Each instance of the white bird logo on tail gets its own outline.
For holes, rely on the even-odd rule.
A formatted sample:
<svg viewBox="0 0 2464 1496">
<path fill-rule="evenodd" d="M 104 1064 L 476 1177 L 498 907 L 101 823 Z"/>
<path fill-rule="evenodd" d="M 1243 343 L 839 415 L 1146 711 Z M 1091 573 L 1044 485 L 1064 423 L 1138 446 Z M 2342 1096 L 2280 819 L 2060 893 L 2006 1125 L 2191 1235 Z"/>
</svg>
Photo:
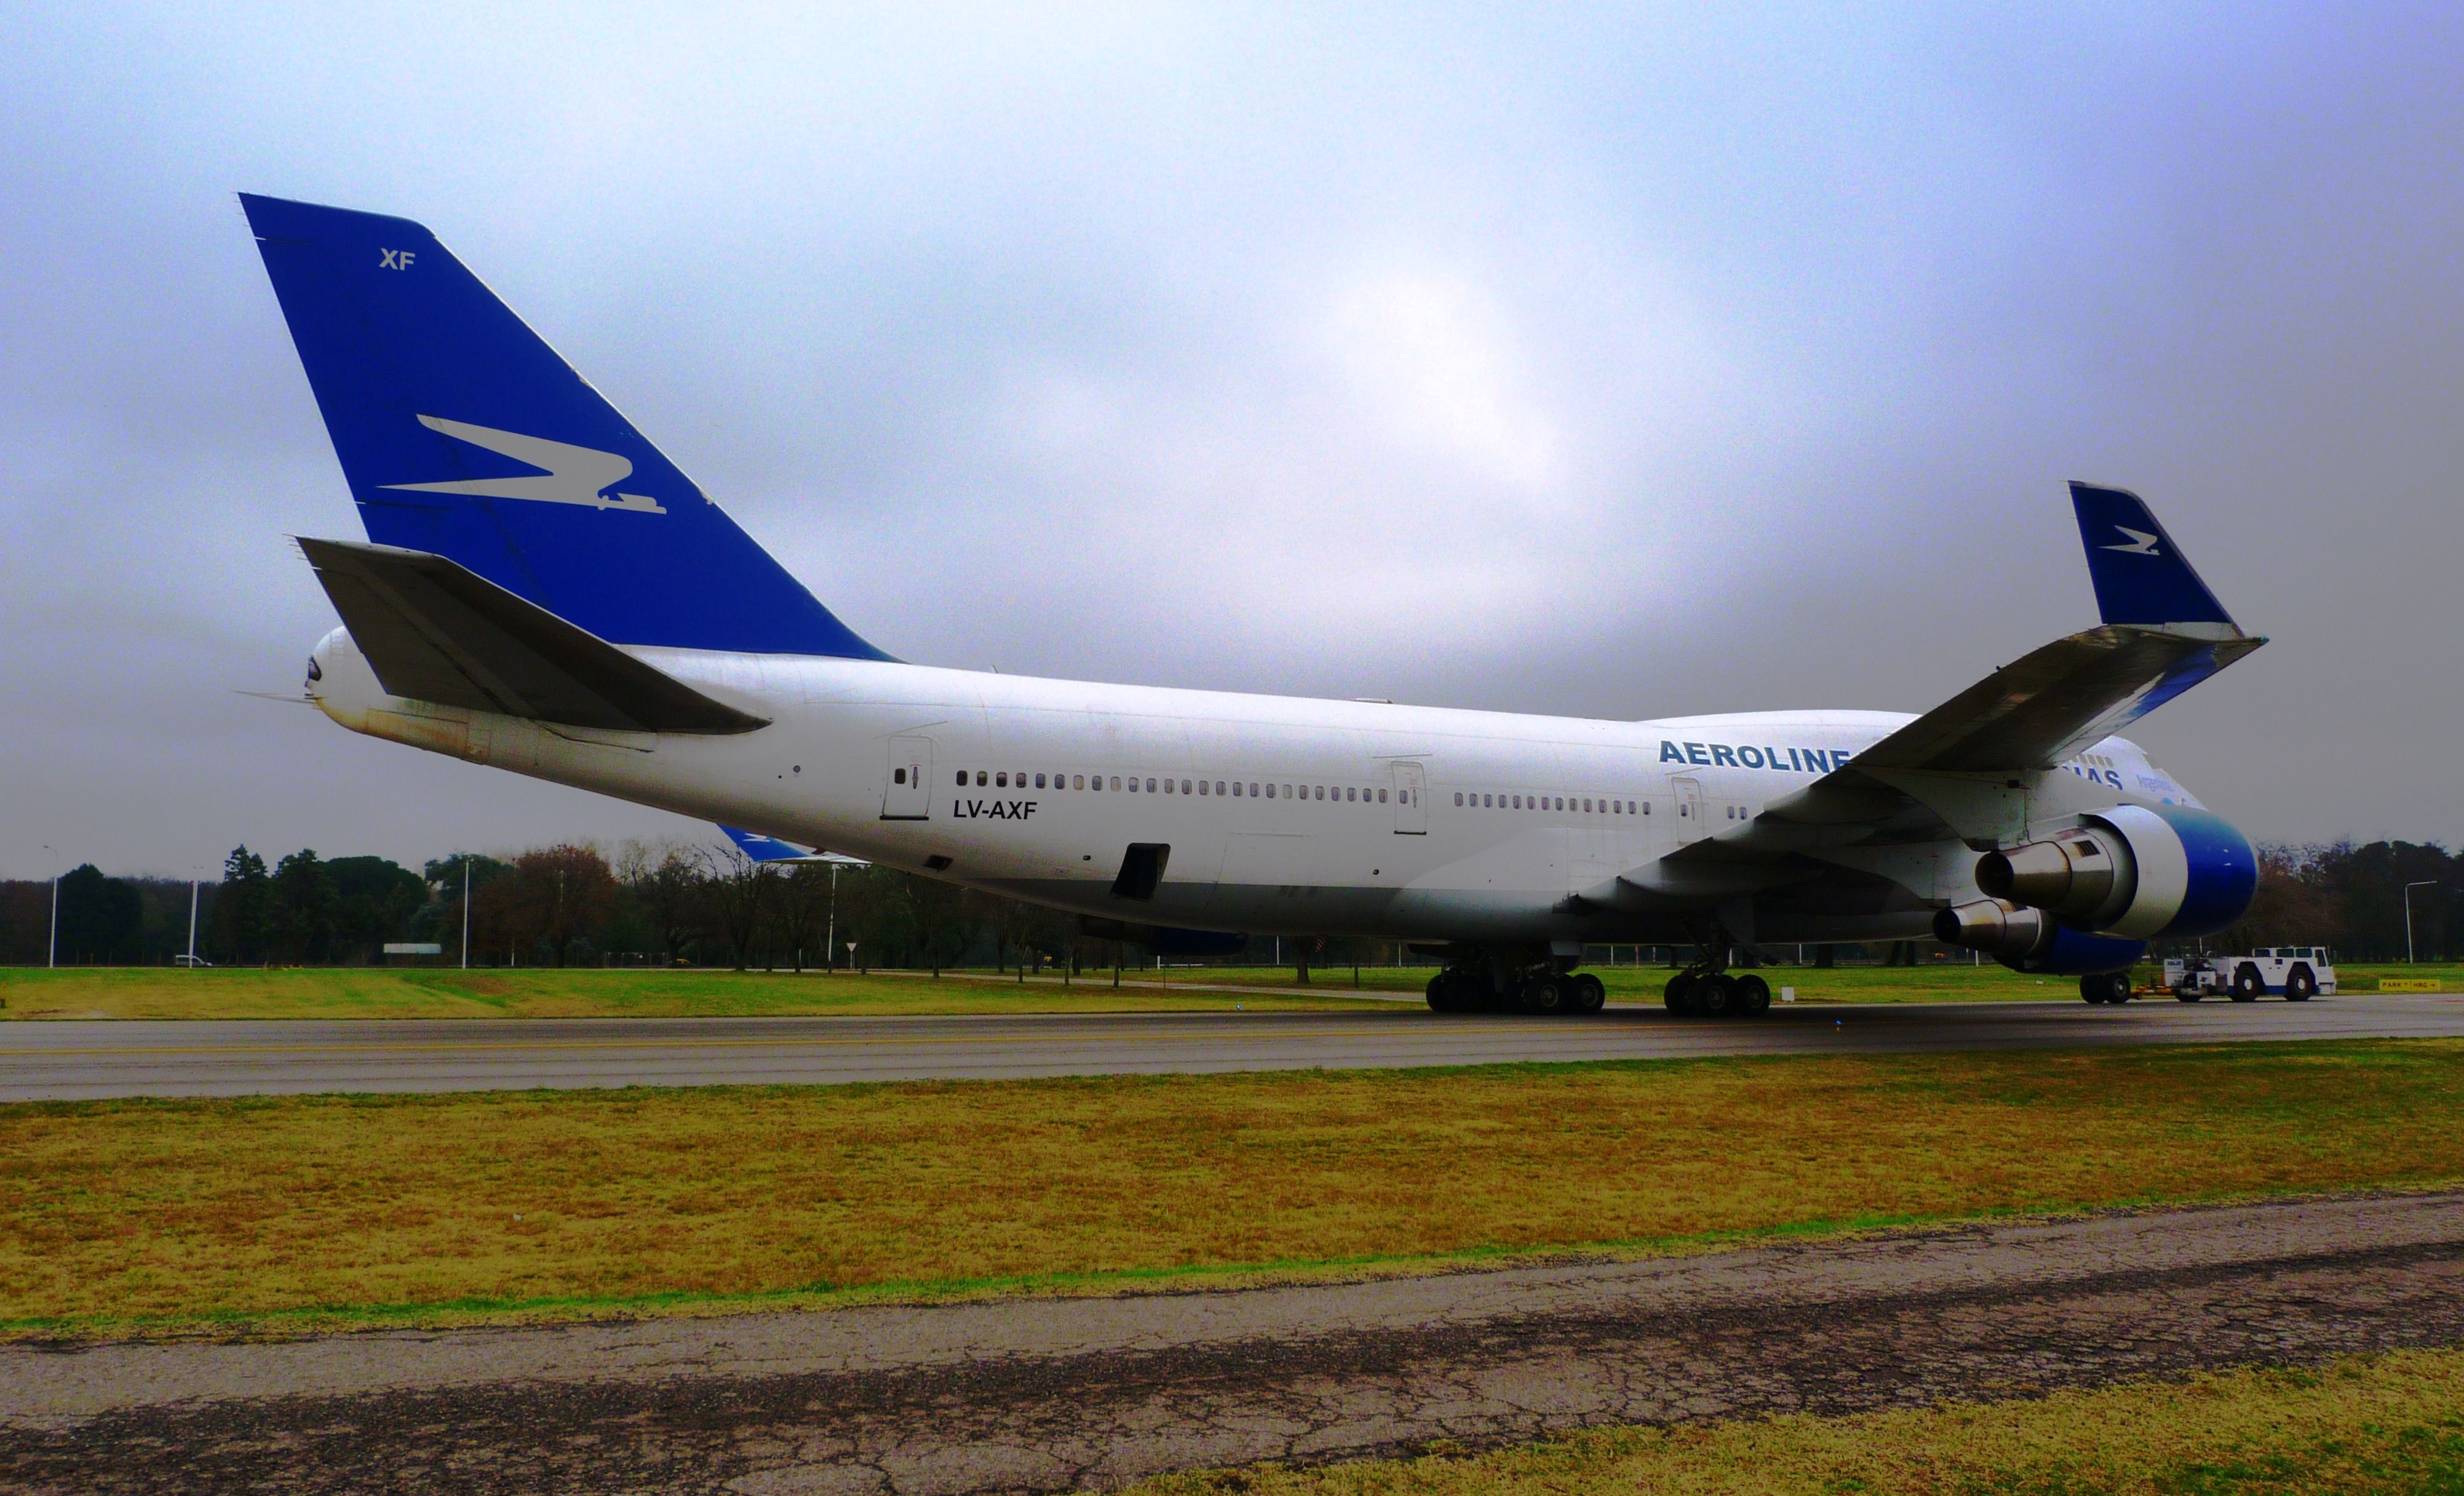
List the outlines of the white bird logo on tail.
<svg viewBox="0 0 2464 1496">
<path fill-rule="evenodd" d="M 634 464 L 625 455 L 423 414 L 417 417 L 423 427 L 546 471 L 538 474 L 466 480 L 384 485 L 386 489 L 560 503 L 648 514 L 668 513 L 652 496 L 630 494 L 606 495 L 605 491 L 632 474 Z"/>
<path fill-rule="evenodd" d="M 2159 537 L 2153 533 L 2143 532 L 2123 526 L 2116 525 L 2116 529 L 2123 535 L 2129 538 L 2128 543 L 2103 546 L 2102 549 L 2135 555 L 2151 556 L 2161 555 L 2157 548 Z"/>
</svg>

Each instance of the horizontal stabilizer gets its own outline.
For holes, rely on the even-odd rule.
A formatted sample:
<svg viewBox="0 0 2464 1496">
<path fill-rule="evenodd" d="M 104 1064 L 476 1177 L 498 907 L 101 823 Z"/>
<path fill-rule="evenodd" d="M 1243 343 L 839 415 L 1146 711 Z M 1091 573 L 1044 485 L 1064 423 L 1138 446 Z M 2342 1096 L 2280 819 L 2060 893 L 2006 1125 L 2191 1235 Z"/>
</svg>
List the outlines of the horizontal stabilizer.
<svg viewBox="0 0 2464 1496">
<path fill-rule="evenodd" d="M 784 840 L 721 824 L 719 828 L 752 863 L 776 865 L 830 864 L 851 867 L 870 866 L 865 860 L 825 850 L 807 851 Z"/>
<path fill-rule="evenodd" d="M 2056 641 L 2005 667 L 1858 755 L 1843 775 L 1862 769 L 1990 773 L 2052 768 L 2265 644 L 2261 638 L 2199 639 L 2164 629 L 2107 626 Z"/>
<path fill-rule="evenodd" d="M 746 732 L 767 724 L 766 720 L 723 704 L 441 556 L 416 551 L 302 538 L 298 543 L 381 684 L 393 695 L 577 727 L 616 731 L 719 734 Z"/>
</svg>

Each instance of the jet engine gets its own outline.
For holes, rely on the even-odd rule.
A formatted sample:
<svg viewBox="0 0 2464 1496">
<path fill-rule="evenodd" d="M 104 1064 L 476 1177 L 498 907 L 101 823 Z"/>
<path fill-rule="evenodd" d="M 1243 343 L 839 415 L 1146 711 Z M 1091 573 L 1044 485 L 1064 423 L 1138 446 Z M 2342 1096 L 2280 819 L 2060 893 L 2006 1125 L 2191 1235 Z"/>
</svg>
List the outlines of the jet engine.
<svg viewBox="0 0 2464 1496">
<path fill-rule="evenodd" d="M 2145 942 L 2093 935 L 2066 925 L 2043 910 L 2016 905 L 2001 899 L 1986 899 L 1942 910 L 1934 915 L 1934 935 L 1944 943 L 1983 952 L 2014 970 L 2040 975 L 2083 975 L 2123 970 L 2137 962 L 2145 952 Z"/>
<path fill-rule="evenodd" d="M 2216 816 L 2188 807 L 2123 805 L 2081 816 L 2078 826 L 2035 842 L 1983 854 L 1974 879 L 1987 899 L 1945 910 L 1936 916 L 1936 938 L 1989 954 L 2019 970 L 2050 973 L 2116 970 L 2137 958 L 2147 939 L 2209 935 L 2229 926 L 2247 910 L 2255 890 L 2256 858 L 2246 837 Z"/>
</svg>

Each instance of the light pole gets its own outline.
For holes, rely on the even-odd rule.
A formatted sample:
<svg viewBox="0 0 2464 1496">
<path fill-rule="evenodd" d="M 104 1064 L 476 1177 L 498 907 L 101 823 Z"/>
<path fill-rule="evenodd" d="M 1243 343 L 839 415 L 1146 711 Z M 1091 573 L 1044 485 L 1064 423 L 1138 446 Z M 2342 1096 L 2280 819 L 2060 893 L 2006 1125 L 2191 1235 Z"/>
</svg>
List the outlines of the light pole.
<svg viewBox="0 0 2464 1496">
<path fill-rule="evenodd" d="M 58 853 L 48 845 L 43 847 L 55 869 L 51 877 L 52 889 L 51 910 L 47 954 L 47 969 L 56 969 L 56 939 L 58 906 L 58 872 L 56 867 Z"/>
<path fill-rule="evenodd" d="M 2407 964 L 2414 964 L 2414 947 L 2412 919 L 2409 907 L 2409 895 L 2412 889 L 2428 886 L 2437 886 L 2437 880 L 2422 880 L 2404 884 L 2403 897 L 2408 951 Z"/>
<path fill-rule="evenodd" d="M 187 966 L 193 971 L 196 966 L 196 933 L 201 877 L 192 875 L 191 884 L 191 907 L 188 930 L 187 952 Z"/>
<path fill-rule="evenodd" d="M 471 893 L 472 864 L 468 854 L 461 854 L 465 871 L 464 904 L 461 935 L 461 969 L 469 969 Z"/>
</svg>

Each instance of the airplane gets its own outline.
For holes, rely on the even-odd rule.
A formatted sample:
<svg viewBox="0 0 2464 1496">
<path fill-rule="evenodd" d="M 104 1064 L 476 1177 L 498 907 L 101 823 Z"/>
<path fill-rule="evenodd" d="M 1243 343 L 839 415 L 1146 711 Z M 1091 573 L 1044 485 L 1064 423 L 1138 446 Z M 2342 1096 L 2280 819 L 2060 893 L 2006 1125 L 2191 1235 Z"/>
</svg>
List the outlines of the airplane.
<svg viewBox="0 0 2464 1496">
<path fill-rule="evenodd" d="M 1941 939 L 2027 972 L 2077 977 L 2088 1001 L 2123 1001 L 2146 942 L 2216 933 L 2247 909 L 2257 872 L 2251 843 L 2116 731 L 2255 649 L 2136 495 L 2094 483 L 2070 486 L 2101 623 L 2038 649 L 1924 714 L 1808 709 L 1624 721 L 1036 678 L 908 663 L 861 637 L 803 586 L 419 223 L 246 193 L 243 206 L 367 538 L 297 540 L 342 623 L 314 647 L 304 694 L 348 730 L 1075 913 L 1086 932 L 1168 954 L 1232 953 L 1255 935 L 1389 939 L 1439 959 L 1426 999 L 1440 1012 L 1596 1013 L 1605 996 L 1583 953 L 1615 942 L 1695 951 L 1662 996 L 1682 1015 L 1750 1018 L 1771 1000 L 1748 955 L 1764 943 Z"/>
</svg>

